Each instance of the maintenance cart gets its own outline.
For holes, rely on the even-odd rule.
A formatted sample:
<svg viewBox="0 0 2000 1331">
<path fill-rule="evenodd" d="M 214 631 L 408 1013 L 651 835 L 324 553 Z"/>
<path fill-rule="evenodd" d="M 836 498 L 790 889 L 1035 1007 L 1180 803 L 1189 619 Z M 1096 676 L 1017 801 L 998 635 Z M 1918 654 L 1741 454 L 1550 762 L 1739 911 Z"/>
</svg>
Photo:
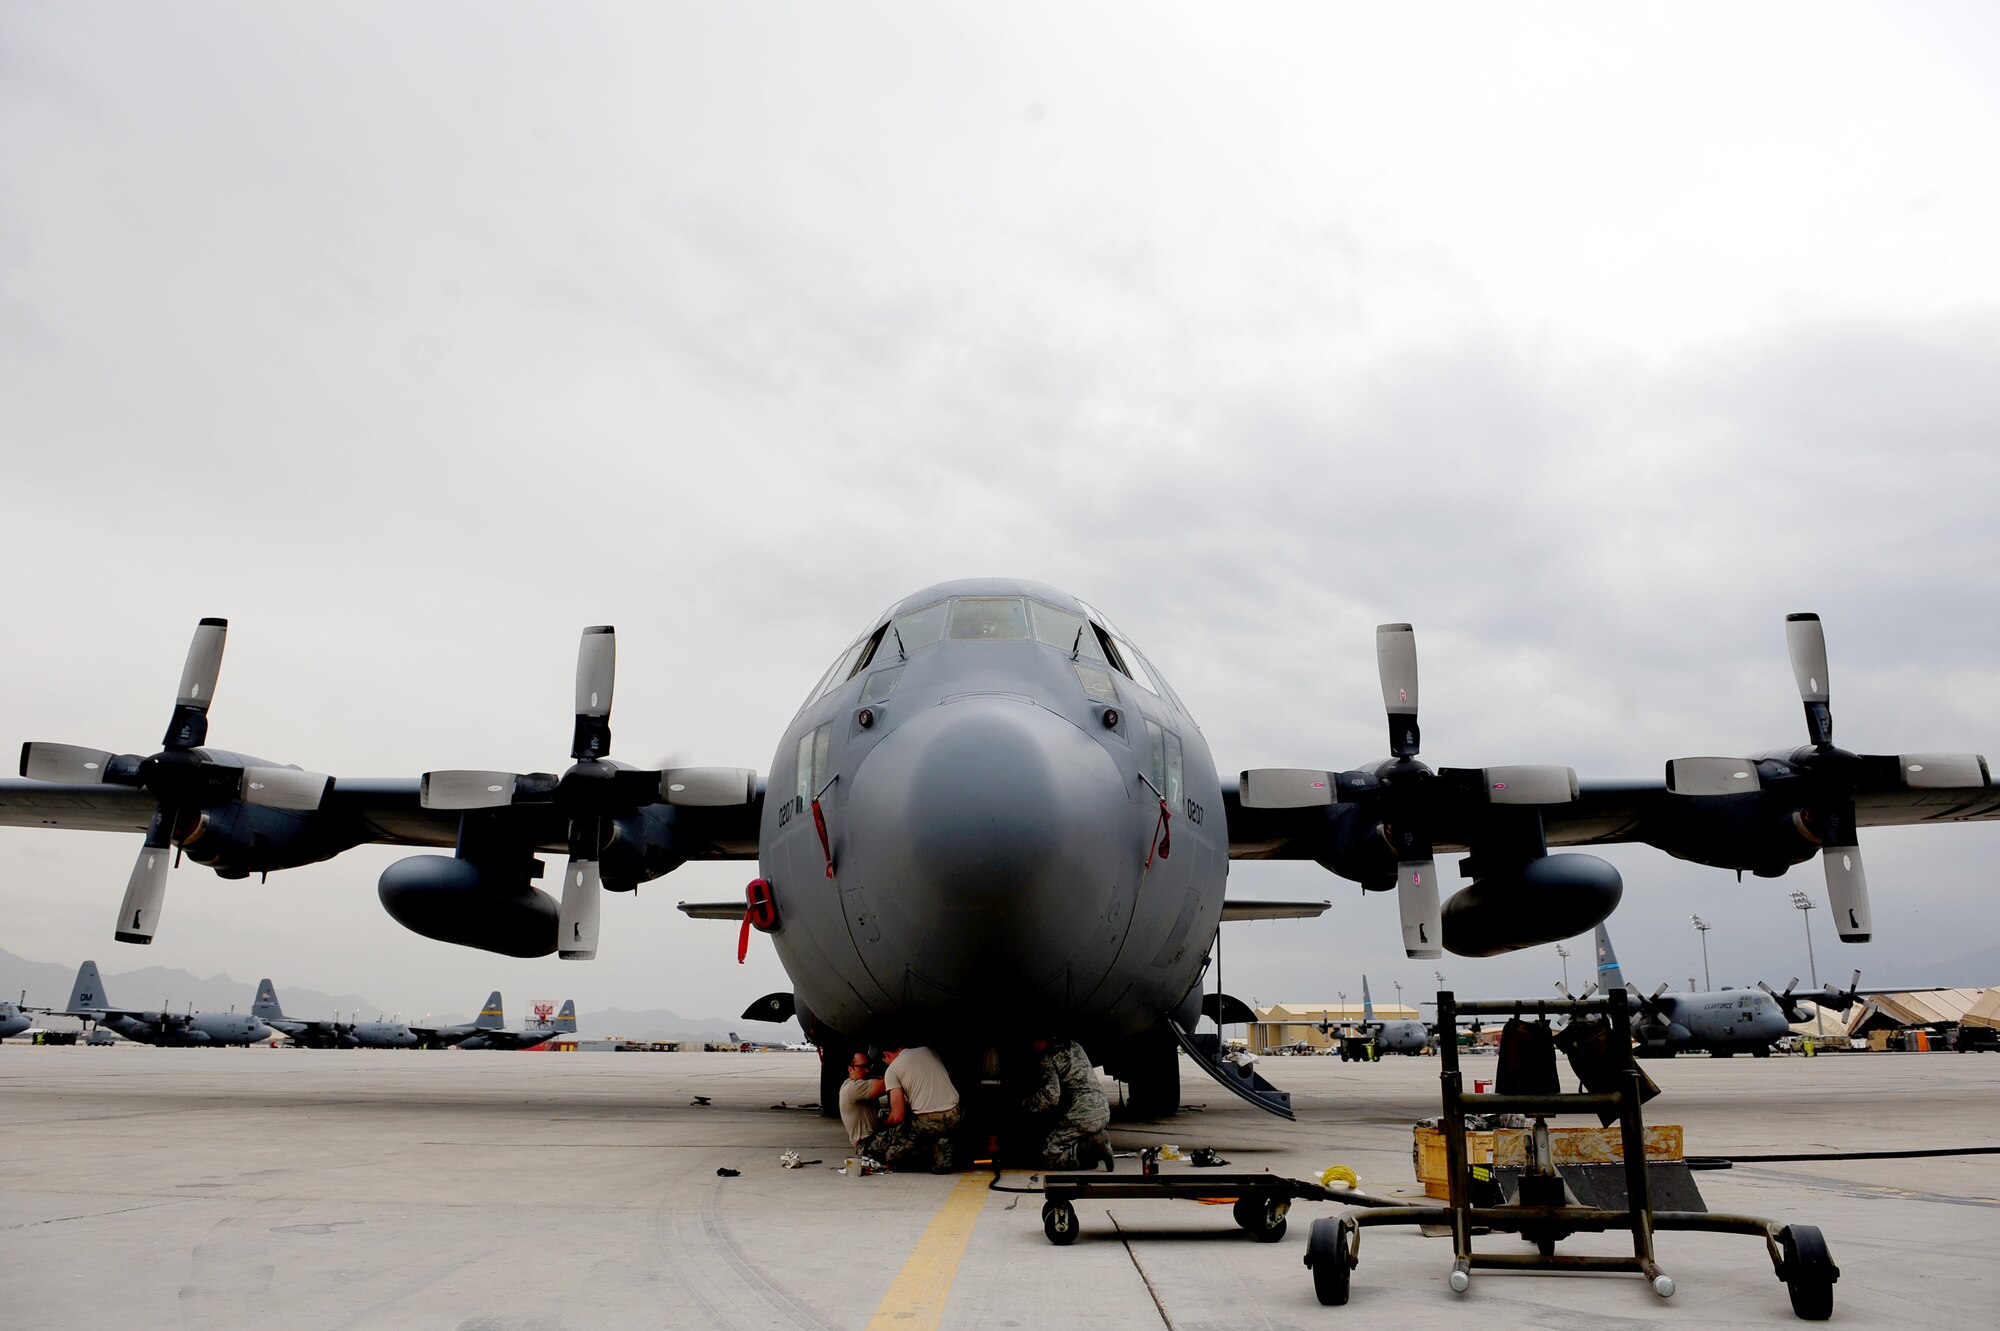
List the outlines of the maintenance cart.
<svg viewBox="0 0 2000 1331">
<path fill-rule="evenodd" d="M 1619 1053 L 1611 1091 L 1567 1094 L 1466 1093 L 1463 1086 L 1455 1040 L 1441 1041 L 1443 1121 L 1449 1191 L 1447 1206 L 1383 1207 L 1318 1219 L 1312 1225 L 1305 1256 L 1321 1304 L 1345 1305 L 1364 1227 L 1407 1224 L 1450 1230 L 1454 1259 L 1448 1283 L 1456 1294 L 1467 1291 L 1474 1268 L 1567 1273 L 1621 1271 L 1642 1274 L 1660 1297 L 1671 1297 L 1676 1285 L 1655 1260 L 1653 1235 L 1663 1229 L 1761 1236 L 1798 1317 L 1813 1321 L 1830 1317 L 1838 1273 L 1819 1228 L 1747 1216 L 1688 1210 L 1653 1210 L 1641 1109 L 1643 1077 L 1631 1058 L 1630 1013 L 1626 991 L 1615 988 L 1597 1000 L 1457 1002 L 1450 990 L 1438 993 L 1439 1030 L 1453 1032 L 1459 1015 L 1607 1017 L 1610 1047 Z M 1576 1205 L 1550 1155 L 1547 1115 L 1590 1113 L 1619 1122 L 1623 1162 L 1623 1207 Z M 1534 1115 L 1531 1160 L 1518 1179 L 1518 1199 L 1508 1204 L 1493 1195 L 1490 1169 L 1477 1200 L 1466 1148 L 1467 1113 Z M 1634 1255 L 1558 1255 L 1555 1242 L 1577 1233 L 1597 1233 L 1629 1228 Z M 1474 1230 L 1517 1233 L 1537 1246 L 1534 1252 L 1474 1251 Z"/>
<path fill-rule="evenodd" d="M 1231 1203 L 1234 1222 L 1260 1242 L 1277 1242 L 1287 1230 L 1286 1214 L 1293 1199 L 1333 1200 L 1338 1196 L 1319 1185 L 1266 1173 L 1141 1174 L 1105 1175 L 1072 1173 L 1045 1176 L 1042 1216 L 1046 1237 L 1056 1245 L 1074 1243 L 1080 1231 L 1075 1203 L 1086 1200 L 1129 1199 L 1180 1199 L 1216 1204 Z"/>
</svg>

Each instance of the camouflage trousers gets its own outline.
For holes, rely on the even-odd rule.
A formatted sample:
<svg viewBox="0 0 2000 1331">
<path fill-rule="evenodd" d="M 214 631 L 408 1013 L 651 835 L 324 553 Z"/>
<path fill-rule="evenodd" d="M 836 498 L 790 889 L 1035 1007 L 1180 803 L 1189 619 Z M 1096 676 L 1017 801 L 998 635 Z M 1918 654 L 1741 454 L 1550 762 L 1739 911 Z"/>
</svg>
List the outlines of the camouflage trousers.
<svg viewBox="0 0 2000 1331">
<path fill-rule="evenodd" d="M 926 1118 L 909 1115 L 900 1123 L 886 1125 L 865 1140 L 859 1149 L 891 1171 L 920 1171 L 953 1167 L 955 1162 L 951 1135 L 961 1123 L 962 1114 L 955 1109 L 942 1115 Z"/>
<path fill-rule="evenodd" d="M 1097 1165 L 1112 1158 L 1108 1135 L 1101 1127 L 1091 1130 L 1069 1121 L 1057 1124 L 1043 1143 L 1041 1153 L 1044 1167 L 1051 1170 L 1080 1170 L 1095 1169 Z"/>
</svg>

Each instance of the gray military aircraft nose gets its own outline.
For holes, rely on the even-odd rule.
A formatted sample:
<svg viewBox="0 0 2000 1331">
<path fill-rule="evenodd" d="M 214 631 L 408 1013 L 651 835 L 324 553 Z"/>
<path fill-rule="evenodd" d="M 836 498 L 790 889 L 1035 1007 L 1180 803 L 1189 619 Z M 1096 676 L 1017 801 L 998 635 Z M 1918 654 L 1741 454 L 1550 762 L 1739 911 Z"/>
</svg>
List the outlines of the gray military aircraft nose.
<svg viewBox="0 0 2000 1331">
<path fill-rule="evenodd" d="M 1108 920 L 1119 879 L 1132 877 L 1136 865 L 1123 863 L 1144 838 L 1142 810 L 1101 743 L 1071 721 L 1022 698 L 984 693 L 951 701 L 905 719 L 866 756 L 852 776 L 848 808 L 851 837 L 838 869 L 841 884 L 861 890 L 870 926 L 855 930 L 871 972 L 890 995 L 915 989 L 958 996 L 1004 974 L 1035 976 L 1035 989 L 1088 994 L 1101 979 L 1129 916 Z M 1130 838 L 1106 833 L 1129 825 Z"/>
</svg>

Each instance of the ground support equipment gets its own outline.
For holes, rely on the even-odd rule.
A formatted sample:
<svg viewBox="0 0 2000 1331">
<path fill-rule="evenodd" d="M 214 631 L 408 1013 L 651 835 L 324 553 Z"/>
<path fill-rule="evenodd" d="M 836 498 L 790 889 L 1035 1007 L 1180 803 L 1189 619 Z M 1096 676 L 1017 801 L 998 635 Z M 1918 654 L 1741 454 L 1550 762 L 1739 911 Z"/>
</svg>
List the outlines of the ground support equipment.
<svg viewBox="0 0 2000 1331">
<path fill-rule="evenodd" d="M 1628 1062 L 1610 1093 L 1525 1095 L 1464 1092 L 1455 1040 L 1441 1042 L 1443 1120 L 1449 1189 L 1447 1206 L 1373 1208 L 1315 1220 L 1304 1257 L 1322 1305 L 1346 1304 L 1363 1226 L 1414 1225 L 1449 1230 L 1455 1258 L 1448 1283 L 1456 1294 L 1468 1290 L 1473 1269 L 1506 1269 L 1565 1273 L 1621 1271 L 1642 1274 L 1661 1297 L 1670 1297 L 1676 1286 L 1655 1261 L 1653 1234 L 1664 1229 L 1762 1236 L 1779 1279 L 1786 1284 L 1795 1314 L 1806 1321 L 1830 1318 L 1838 1272 L 1817 1226 L 1784 1224 L 1759 1217 L 1702 1212 L 1653 1210 L 1644 1150 L 1640 1071 Z M 1559 1171 L 1549 1162 L 1544 1116 L 1565 1113 L 1593 1113 L 1616 1117 L 1620 1126 L 1627 1207 L 1621 1210 L 1569 1205 Z M 1536 1115 L 1533 1156 L 1516 1205 L 1474 1205 L 1465 1139 L 1467 1113 Z M 1450 990 L 1438 993 L 1439 1030 L 1454 1031 L 1458 1015 L 1608 1015 L 1614 1049 L 1630 1048 L 1630 1019 L 1626 991 L 1615 988 L 1598 1000 L 1456 1002 Z M 1633 1256 L 1557 1255 L 1554 1242 L 1575 1233 L 1629 1229 L 1633 1243 Z M 1536 1244 L 1537 1252 L 1477 1252 L 1471 1246 L 1474 1229 L 1516 1233 Z"/>
<path fill-rule="evenodd" d="M 1176 1199 L 1215 1203 L 1231 1203 L 1235 1223 L 1260 1242 L 1277 1242 L 1287 1230 L 1286 1215 L 1292 1200 L 1350 1200 L 1347 1194 L 1332 1192 L 1319 1185 L 1267 1173 L 1203 1174 L 1139 1174 L 1135 1175 L 1051 1174 L 1044 1177 L 1042 1217 L 1046 1236 L 1054 1245 L 1072 1244 L 1080 1231 L 1075 1204 L 1080 1201 L 1119 1199 Z"/>
</svg>

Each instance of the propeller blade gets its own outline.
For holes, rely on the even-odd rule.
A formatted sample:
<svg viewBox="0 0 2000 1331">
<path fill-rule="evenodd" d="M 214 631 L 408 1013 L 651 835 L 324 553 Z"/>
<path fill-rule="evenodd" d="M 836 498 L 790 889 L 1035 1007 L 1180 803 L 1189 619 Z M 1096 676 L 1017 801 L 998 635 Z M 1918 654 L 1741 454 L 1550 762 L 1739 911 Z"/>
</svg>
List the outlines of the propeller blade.
<svg viewBox="0 0 2000 1331">
<path fill-rule="evenodd" d="M 1757 791 L 1761 785 L 1755 764 L 1751 759 L 1720 757 L 1695 757 L 1670 760 L 1666 766 L 1666 783 L 1670 792 L 1686 796 L 1715 796 Z"/>
<path fill-rule="evenodd" d="M 1250 769 L 1240 773 L 1239 802 L 1245 808 L 1293 808 L 1334 804 L 1338 799 L 1336 779 L 1328 772 L 1303 769 Z"/>
<path fill-rule="evenodd" d="M 599 934 L 601 899 L 601 881 L 598 861 L 572 856 L 565 869 L 559 916 L 559 956 L 565 960 L 591 960 L 596 956 Z"/>
<path fill-rule="evenodd" d="M 1988 767 L 1983 756 L 1970 753 L 1903 754 L 1897 759 L 1904 787 L 1915 789 L 1930 789 L 1968 787 L 1984 787 L 1990 784 Z"/>
<path fill-rule="evenodd" d="M 1580 787 L 1574 768 L 1549 765 L 1511 765 L 1484 769 L 1483 777 L 1488 803 L 1500 805 L 1556 804 L 1572 802 L 1578 797 Z"/>
<path fill-rule="evenodd" d="M 515 773 L 471 770 L 447 770 L 424 773 L 421 781 L 420 804 L 428 809 L 457 810 L 502 807 L 512 803 L 519 779 Z"/>
<path fill-rule="evenodd" d="M 1793 994 L 1795 990 L 1800 977 L 1795 975 L 1788 981 L 1784 991 L 1788 997 Z"/>
<path fill-rule="evenodd" d="M 1786 630 L 1788 651 L 1806 716 L 1810 741 L 1816 745 L 1830 745 L 1832 738 L 1827 652 L 1823 627 L 1817 613 L 1800 613 L 1787 615 Z"/>
<path fill-rule="evenodd" d="M 1782 1004 L 1784 1000 L 1766 982 L 1759 980 L 1756 987 Z"/>
<path fill-rule="evenodd" d="M 1420 732 L 1418 721 L 1418 671 L 1413 629 L 1409 623 L 1379 625 L 1377 629 L 1378 674 L 1389 725 L 1391 754 L 1400 758 L 1412 757 L 1420 751 Z"/>
<path fill-rule="evenodd" d="M 240 797 L 248 804 L 280 809 L 313 810 L 319 808 L 334 780 L 328 775 L 304 771 L 293 767 L 252 767 L 243 770 L 239 791 Z"/>
<path fill-rule="evenodd" d="M 43 742 L 23 743 L 19 773 L 26 779 L 69 784 L 97 784 L 103 781 L 106 769 L 116 755 L 98 750 L 69 745 Z"/>
<path fill-rule="evenodd" d="M 162 746 L 168 750 L 183 750 L 198 747 L 206 740 L 207 721 L 206 714 L 214 696 L 226 640 L 227 619 L 205 618 L 197 623 L 178 688 L 175 708 Z"/>
<path fill-rule="evenodd" d="M 138 944 L 151 944 L 156 931 L 172 856 L 169 821 L 164 811 L 155 814 L 126 886 L 114 935 L 117 941 Z"/>
<path fill-rule="evenodd" d="M 756 774 L 753 769 L 714 767 L 669 769 L 659 774 L 658 793 L 668 804 L 692 807 L 738 806 L 750 803 L 754 798 Z"/>
<path fill-rule="evenodd" d="M 1398 900 L 1403 940 L 1407 955 L 1413 959 L 1434 959 L 1441 956 L 1441 912 L 1434 859 L 1417 860 L 1398 864 Z"/>
<path fill-rule="evenodd" d="M 615 628 L 605 625 L 583 629 L 579 647 L 576 683 L 576 720 L 571 757 L 578 762 L 599 759 L 608 756 L 611 737 L 609 723 L 615 679 Z"/>
<path fill-rule="evenodd" d="M 1662 982 L 1649 997 L 1647 1001 L 1650 1003 L 1656 1003 L 1667 991 L 1668 987 L 1667 983 Z"/>
<path fill-rule="evenodd" d="M 1838 934 L 1844 942 L 1856 943 L 1869 941 L 1873 933 L 1866 878 L 1859 846 L 1826 845 L 1822 858 L 1832 913 Z"/>
</svg>

